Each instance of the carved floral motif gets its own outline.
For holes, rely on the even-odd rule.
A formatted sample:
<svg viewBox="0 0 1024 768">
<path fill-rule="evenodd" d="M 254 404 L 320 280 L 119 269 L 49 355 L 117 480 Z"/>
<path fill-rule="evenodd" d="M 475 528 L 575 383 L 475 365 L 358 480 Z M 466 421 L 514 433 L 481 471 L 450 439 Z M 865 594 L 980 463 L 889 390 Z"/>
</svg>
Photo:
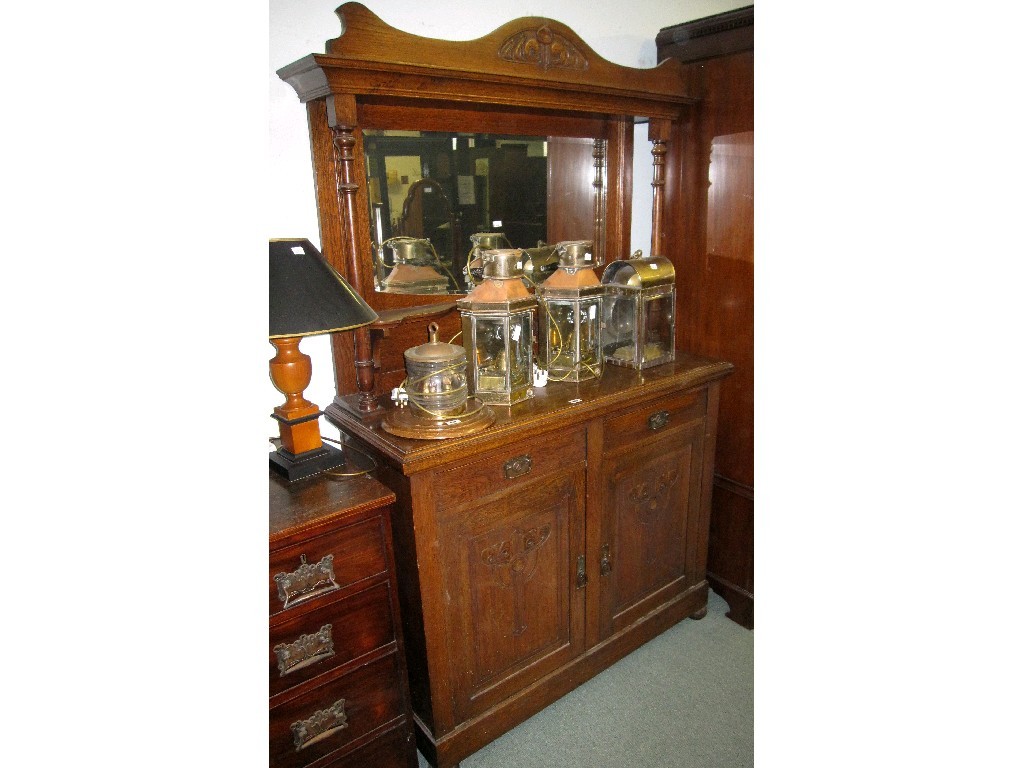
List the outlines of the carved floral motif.
<svg viewBox="0 0 1024 768">
<path fill-rule="evenodd" d="M 499 47 L 498 54 L 499 58 L 516 63 L 533 63 L 545 71 L 554 68 L 578 70 L 587 70 L 589 65 L 585 56 L 570 40 L 552 30 L 546 24 L 535 31 L 524 30 L 506 39 Z"/>
<path fill-rule="evenodd" d="M 667 502 L 668 492 L 679 479 L 679 470 L 671 469 L 661 473 L 651 482 L 645 481 L 635 485 L 629 493 L 629 497 L 640 513 L 641 517 L 651 515 L 664 508 Z"/>
<path fill-rule="evenodd" d="M 527 629 L 522 615 L 523 587 L 536 573 L 538 564 L 537 551 L 550 539 L 551 525 L 543 525 L 526 530 L 514 529 L 513 536 L 494 545 L 484 548 L 481 553 L 481 559 L 490 569 L 499 587 L 513 590 L 515 625 L 512 630 L 514 637 L 522 634 Z"/>
</svg>

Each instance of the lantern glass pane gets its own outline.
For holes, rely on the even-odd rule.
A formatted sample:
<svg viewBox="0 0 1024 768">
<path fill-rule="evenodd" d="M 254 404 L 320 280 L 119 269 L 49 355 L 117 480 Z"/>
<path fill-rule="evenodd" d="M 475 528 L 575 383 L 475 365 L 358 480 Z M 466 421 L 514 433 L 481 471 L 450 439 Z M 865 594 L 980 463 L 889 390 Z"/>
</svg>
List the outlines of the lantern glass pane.
<svg viewBox="0 0 1024 768">
<path fill-rule="evenodd" d="M 505 317 L 476 317 L 475 354 L 477 365 L 476 390 L 479 393 L 494 392 L 508 392 L 510 388 L 508 380 L 509 364 L 509 350 L 507 345 L 509 318 Z"/>
<path fill-rule="evenodd" d="M 531 314 L 527 312 L 513 316 L 510 321 L 510 357 L 513 362 L 511 369 L 511 387 L 514 391 L 522 387 L 528 387 L 532 382 L 532 339 Z"/>
<path fill-rule="evenodd" d="M 581 300 L 547 300 L 543 328 L 542 348 L 549 375 L 553 380 L 574 381 L 600 376 L 603 362 L 601 343 L 600 297 Z"/>
<path fill-rule="evenodd" d="M 559 302 L 548 300 L 547 307 L 545 346 L 545 356 L 548 369 L 553 373 L 574 369 L 576 362 L 574 325 L 575 307 L 571 302 Z"/>
<path fill-rule="evenodd" d="M 633 292 L 609 292 L 604 301 L 605 326 L 603 335 L 605 356 L 624 362 L 630 362 L 634 360 L 637 335 L 637 295 Z"/>
<path fill-rule="evenodd" d="M 643 342 L 642 353 L 644 362 L 653 361 L 671 354 L 673 350 L 674 332 L 674 295 L 670 293 L 646 298 L 644 302 L 644 319 L 645 333 Z"/>
<path fill-rule="evenodd" d="M 578 351 L 580 366 L 586 371 L 581 371 L 581 376 L 585 378 L 585 372 L 598 378 L 601 373 L 603 362 L 603 356 L 601 348 L 601 320 L 600 315 L 601 303 L 598 297 L 581 301 L 579 315 Z"/>
</svg>

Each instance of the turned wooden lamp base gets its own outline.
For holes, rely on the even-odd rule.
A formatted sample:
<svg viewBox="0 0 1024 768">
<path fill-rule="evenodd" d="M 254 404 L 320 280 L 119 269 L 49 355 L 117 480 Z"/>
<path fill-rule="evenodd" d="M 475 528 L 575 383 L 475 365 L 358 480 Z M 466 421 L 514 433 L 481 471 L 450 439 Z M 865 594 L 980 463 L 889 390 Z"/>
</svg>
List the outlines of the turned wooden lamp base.
<svg viewBox="0 0 1024 768">
<path fill-rule="evenodd" d="M 323 444 L 319 430 L 319 418 L 322 414 L 318 406 L 302 397 L 311 380 L 312 370 L 310 357 L 299 350 L 299 337 L 271 338 L 278 353 L 270 361 L 270 373 L 273 384 L 286 398 L 286 402 L 274 409 L 272 417 L 278 421 L 281 445 L 270 456 L 270 467 L 291 481 L 309 477 L 347 464 L 344 451 Z"/>
</svg>

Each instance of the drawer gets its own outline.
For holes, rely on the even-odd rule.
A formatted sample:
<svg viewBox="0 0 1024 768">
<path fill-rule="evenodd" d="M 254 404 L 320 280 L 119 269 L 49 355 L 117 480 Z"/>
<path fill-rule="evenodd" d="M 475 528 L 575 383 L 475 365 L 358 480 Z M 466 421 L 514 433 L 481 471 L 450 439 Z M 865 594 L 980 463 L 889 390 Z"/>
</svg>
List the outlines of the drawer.
<svg viewBox="0 0 1024 768">
<path fill-rule="evenodd" d="M 706 388 L 685 393 L 674 393 L 664 397 L 649 400 L 623 413 L 606 417 L 603 424 L 604 444 L 604 454 L 612 453 L 657 434 L 666 432 L 692 421 L 703 418 L 706 411 Z"/>
<path fill-rule="evenodd" d="M 417 766 L 415 739 L 410 725 L 404 724 L 373 738 L 371 742 L 322 766 L 322 768 L 404 768 Z"/>
<path fill-rule="evenodd" d="M 270 615 L 301 605 L 316 605 L 329 595 L 363 579 L 385 572 L 387 568 L 386 545 L 382 518 L 376 517 L 333 530 L 329 533 L 270 554 L 269 589 L 269 605 Z"/>
<path fill-rule="evenodd" d="M 270 629 L 270 697 L 274 696 L 394 641 L 395 631 L 391 615 L 389 582 L 384 582 L 344 599 L 278 624 Z"/>
<path fill-rule="evenodd" d="M 307 765 L 359 739 L 373 730 L 402 716 L 402 687 L 396 652 L 339 677 L 305 694 L 271 709 L 269 742 L 270 764 L 278 768 L 294 768 Z"/>
<path fill-rule="evenodd" d="M 507 447 L 488 453 L 484 457 L 438 472 L 434 483 L 436 504 L 439 510 L 477 500 L 481 497 L 531 482 L 535 478 L 585 460 L 586 448 L 585 432 L 578 431 L 551 433 L 525 441 L 512 441 Z"/>
</svg>

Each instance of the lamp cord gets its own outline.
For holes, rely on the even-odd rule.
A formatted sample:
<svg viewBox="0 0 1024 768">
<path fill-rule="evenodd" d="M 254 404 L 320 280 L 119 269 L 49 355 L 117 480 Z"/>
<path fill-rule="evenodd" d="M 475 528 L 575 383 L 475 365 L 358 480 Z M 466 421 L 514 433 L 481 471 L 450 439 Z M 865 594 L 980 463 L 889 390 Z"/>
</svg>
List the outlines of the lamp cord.
<svg viewBox="0 0 1024 768">
<path fill-rule="evenodd" d="M 332 470 L 325 470 L 322 474 L 332 477 L 345 478 L 361 476 L 371 473 L 377 468 L 377 464 L 373 457 L 363 451 L 356 448 L 352 444 L 321 436 L 321 439 L 327 442 L 333 443 L 341 447 L 343 451 L 347 449 L 352 450 L 362 455 L 369 460 L 372 466 L 368 469 L 349 473 L 339 472 Z"/>
<path fill-rule="evenodd" d="M 349 473 L 339 472 L 331 470 L 326 470 L 318 474 L 341 478 L 357 477 L 368 474 L 377 468 L 377 464 L 373 457 L 363 451 L 356 448 L 351 444 L 325 437 L 321 435 L 321 440 L 341 446 L 342 450 L 352 450 L 362 455 L 373 465 L 368 469 L 357 472 Z M 280 447 L 280 437 L 272 436 L 269 441 L 274 445 Z"/>
</svg>

